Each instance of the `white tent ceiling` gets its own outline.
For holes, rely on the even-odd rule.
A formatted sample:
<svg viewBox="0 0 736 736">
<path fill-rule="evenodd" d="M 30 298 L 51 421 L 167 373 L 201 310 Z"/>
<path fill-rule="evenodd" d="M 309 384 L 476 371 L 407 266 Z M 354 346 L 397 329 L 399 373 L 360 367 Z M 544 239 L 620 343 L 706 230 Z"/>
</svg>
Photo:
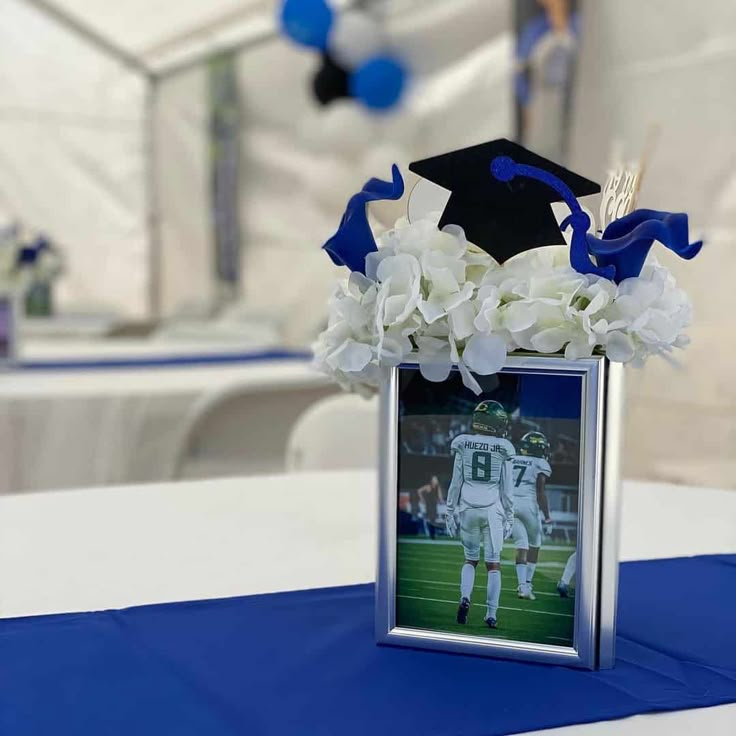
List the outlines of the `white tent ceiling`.
<svg viewBox="0 0 736 736">
<path fill-rule="evenodd" d="M 212 52 L 220 48 L 232 48 L 275 33 L 276 3 L 272 0 L 132 0 L 121 3 L 112 3 L 101 0 L 28 0 L 59 20 L 65 20 L 94 35 L 98 39 L 152 72 L 160 72 Z"/>
<path fill-rule="evenodd" d="M 66 272 L 55 289 L 60 309 L 103 308 L 135 318 L 175 314 L 185 303 L 212 303 L 216 296 L 213 249 L 212 155 L 208 63 L 218 50 L 234 51 L 242 118 L 240 125 L 241 215 L 243 244 L 242 295 L 249 305 L 280 314 L 292 326 L 296 312 L 321 320 L 321 308 L 295 307 L 300 298 L 321 306 L 326 298 L 319 291 L 333 280 L 329 264 L 317 247 L 330 233 L 341 212 L 346 194 L 395 161 L 402 163 L 437 150 L 510 133 L 509 76 L 512 62 L 509 0 L 371 0 L 371 8 L 385 19 L 391 39 L 409 59 L 414 82 L 402 110 L 385 118 L 371 118 L 352 104 L 319 109 L 308 90 L 317 56 L 280 38 L 275 25 L 279 0 L 167 0 L 0 0 L 0 214 L 47 233 L 66 253 Z M 278 287 L 285 282 L 295 284 L 288 305 Z M 351 5 L 356 0 L 333 0 L 333 5 Z"/>
<path fill-rule="evenodd" d="M 25 0 L 58 21 L 74 27 L 145 73 L 166 74 L 206 58 L 219 50 L 239 48 L 273 38 L 277 35 L 276 19 L 279 4 L 277 0 L 188 0 L 129 0 L 121 5 L 95 0 Z M 420 37 L 426 47 L 428 30 L 436 54 L 422 54 L 414 60 L 423 68 L 427 64 L 439 65 L 445 57 L 454 58 L 454 48 L 459 43 L 471 48 L 476 45 L 476 38 L 506 24 L 509 13 L 507 0 L 492 0 L 486 4 L 474 0 L 454 0 L 450 3 L 439 0 L 372 0 L 369 5 L 372 11 L 390 23 L 393 33 L 399 36 L 403 45 L 404 37 Z M 340 8 L 357 4 L 355 0 L 332 0 L 333 7 Z M 462 34 L 455 33 L 452 26 L 462 17 Z M 426 70 L 413 65 L 415 72 Z"/>
</svg>

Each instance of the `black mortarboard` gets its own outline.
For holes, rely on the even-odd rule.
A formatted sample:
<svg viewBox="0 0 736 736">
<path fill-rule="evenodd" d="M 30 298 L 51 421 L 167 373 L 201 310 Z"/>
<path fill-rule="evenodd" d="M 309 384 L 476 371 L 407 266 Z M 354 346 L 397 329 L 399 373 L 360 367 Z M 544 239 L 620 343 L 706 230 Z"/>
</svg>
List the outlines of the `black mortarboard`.
<svg viewBox="0 0 736 736">
<path fill-rule="evenodd" d="M 499 139 L 415 162 L 409 165 L 410 171 L 452 192 L 438 225 L 456 224 L 463 228 L 468 239 L 487 252 L 500 263 L 521 252 L 547 245 L 561 244 L 565 242 L 549 203 L 563 200 L 556 191 L 540 181 L 517 175 L 509 181 L 499 181 L 491 172 L 491 162 L 499 156 L 509 157 L 517 163 L 545 170 L 565 183 L 577 198 L 601 191 L 599 185 L 560 166 L 506 139 Z"/>
</svg>

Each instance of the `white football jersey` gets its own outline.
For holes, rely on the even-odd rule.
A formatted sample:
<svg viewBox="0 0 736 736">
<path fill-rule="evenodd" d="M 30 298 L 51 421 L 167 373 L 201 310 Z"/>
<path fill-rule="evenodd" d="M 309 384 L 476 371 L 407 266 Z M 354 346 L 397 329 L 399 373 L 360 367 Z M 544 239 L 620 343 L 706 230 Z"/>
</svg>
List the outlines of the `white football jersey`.
<svg viewBox="0 0 736 736">
<path fill-rule="evenodd" d="M 514 499 L 532 499 L 536 501 L 537 481 L 538 475 L 542 474 L 549 478 L 552 471 L 549 463 L 545 458 L 523 455 L 514 455 L 511 459 L 511 488 Z"/>
<path fill-rule="evenodd" d="M 502 466 L 516 451 L 511 442 L 505 439 L 483 434 L 461 434 L 451 442 L 451 451 L 454 457 L 461 457 L 462 480 L 459 503 L 461 507 L 487 507 L 497 502 L 499 497 Z M 507 486 L 507 492 L 511 489 Z"/>
</svg>

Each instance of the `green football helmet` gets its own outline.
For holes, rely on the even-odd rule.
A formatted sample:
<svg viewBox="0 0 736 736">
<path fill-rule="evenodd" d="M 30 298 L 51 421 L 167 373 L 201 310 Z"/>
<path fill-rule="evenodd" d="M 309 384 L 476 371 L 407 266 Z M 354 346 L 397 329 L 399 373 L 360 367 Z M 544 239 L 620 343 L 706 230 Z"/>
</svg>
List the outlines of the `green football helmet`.
<svg viewBox="0 0 736 736">
<path fill-rule="evenodd" d="M 550 451 L 550 446 L 546 437 L 540 432 L 534 431 L 530 431 L 521 438 L 519 445 L 521 455 L 533 456 L 547 459 Z"/>
<path fill-rule="evenodd" d="M 482 433 L 501 437 L 505 436 L 508 430 L 509 422 L 509 417 L 503 406 L 499 402 L 491 400 L 483 401 L 477 405 L 473 413 L 471 426 L 473 430 Z"/>
</svg>

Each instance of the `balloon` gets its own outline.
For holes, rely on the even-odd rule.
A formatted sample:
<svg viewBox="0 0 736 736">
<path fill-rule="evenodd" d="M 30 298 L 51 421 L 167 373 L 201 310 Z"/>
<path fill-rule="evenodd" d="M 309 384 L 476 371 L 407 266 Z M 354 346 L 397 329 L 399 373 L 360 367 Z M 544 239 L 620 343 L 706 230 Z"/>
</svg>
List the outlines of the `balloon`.
<svg viewBox="0 0 736 736">
<path fill-rule="evenodd" d="M 313 78 L 313 90 L 316 98 L 321 105 L 327 105 L 336 100 L 348 96 L 348 79 L 347 72 L 341 67 L 334 63 L 328 55 L 324 54 L 322 60 L 322 65 Z"/>
<path fill-rule="evenodd" d="M 330 55 L 335 61 L 348 69 L 354 69 L 368 59 L 379 55 L 387 43 L 384 34 L 378 23 L 368 14 L 357 11 L 346 11 L 337 16 L 330 30 L 328 38 L 328 47 Z"/>
<path fill-rule="evenodd" d="M 394 58 L 387 56 L 381 56 L 370 59 L 354 71 L 350 79 L 350 93 L 367 107 L 376 110 L 386 110 L 392 107 L 399 101 L 405 85 L 406 73 L 402 65 Z"/>
<path fill-rule="evenodd" d="M 281 26 L 285 35 L 300 45 L 322 49 L 326 47 L 327 39 L 333 20 L 333 12 L 329 5 L 323 0 L 285 0 L 282 6 L 280 18 Z"/>
</svg>

